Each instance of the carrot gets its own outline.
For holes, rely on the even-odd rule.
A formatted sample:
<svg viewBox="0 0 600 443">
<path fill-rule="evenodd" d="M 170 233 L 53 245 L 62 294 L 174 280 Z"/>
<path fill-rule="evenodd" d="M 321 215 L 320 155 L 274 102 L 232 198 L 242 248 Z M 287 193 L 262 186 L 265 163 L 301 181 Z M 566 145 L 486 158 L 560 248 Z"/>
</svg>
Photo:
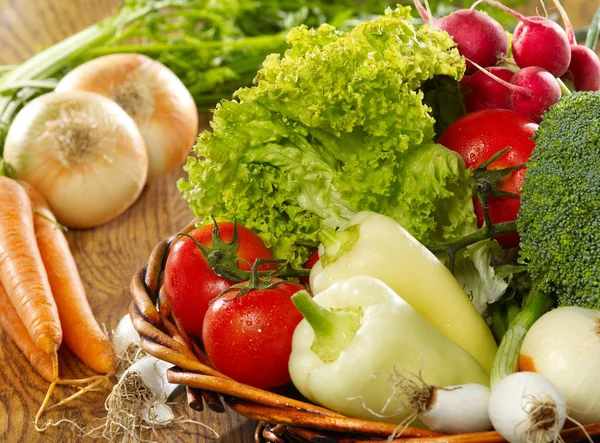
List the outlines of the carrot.
<svg viewBox="0 0 600 443">
<path fill-rule="evenodd" d="M 0 324 L 4 330 L 27 358 L 34 368 L 43 378 L 49 382 L 53 382 L 53 370 L 52 361 L 49 355 L 43 352 L 36 346 L 12 304 L 8 295 L 3 287 L 0 283 Z"/>
<path fill-rule="evenodd" d="M 15 181 L 6 177 L 0 177 L 0 281 L 4 287 L 15 309 L 36 346 L 53 359 L 54 371 L 54 378 L 58 379 L 57 352 L 62 340 L 62 333 L 57 306 L 52 296 L 50 285 L 36 241 L 31 203 L 25 190 Z"/>
<path fill-rule="evenodd" d="M 19 182 L 27 193 L 34 209 L 34 227 L 37 243 L 48 277 L 53 296 L 57 306 L 63 333 L 63 342 L 83 363 L 98 373 L 105 374 L 114 372 L 115 358 L 115 352 L 110 342 L 100 327 L 89 304 L 84 287 L 73 256 L 70 250 L 67 240 L 43 196 L 29 184 L 24 182 Z"/>
</svg>

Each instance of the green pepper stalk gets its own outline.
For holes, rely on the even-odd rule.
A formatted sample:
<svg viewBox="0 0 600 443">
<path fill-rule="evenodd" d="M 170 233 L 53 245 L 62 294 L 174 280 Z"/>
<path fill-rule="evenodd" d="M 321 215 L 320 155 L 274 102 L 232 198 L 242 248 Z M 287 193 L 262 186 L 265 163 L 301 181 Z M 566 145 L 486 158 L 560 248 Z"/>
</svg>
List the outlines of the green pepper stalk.
<svg viewBox="0 0 600 443">
<path fill-rule="evenodd" d="M 396 380 L 400 375 L 419 374 L 429 385 L 442 386 L 459 385 L 470 383 L 489 384 L 489 376 L 479 363 L 466 351 L 445 336 L 389 287 L 374 277 L 359 275 L 340 281 L 311 298 L 304 290 L 291 297 L 293 302 L 305 318 L 299 324 L 294 333 L 289 364 L 290 375 L 295 386 L 308 399 L 348 416 L 399 423 L 415 412 L 407 401 L 408 392 L 402 390 Z"/>
<path fill-rule="evenodd" d="M 324 362 L 330 362 L 335 361 L 343 350 L 352 340 L 360 327 L 361 319 L 361 315 L 359 311 L 350 310 L 340 311 L 330 311 L 317 304 L 306 291 L 300 291 L 290 298 L 292 301 L 310 325 L 315 333 L 315 339 L 310 349 Z"/>
</svg>

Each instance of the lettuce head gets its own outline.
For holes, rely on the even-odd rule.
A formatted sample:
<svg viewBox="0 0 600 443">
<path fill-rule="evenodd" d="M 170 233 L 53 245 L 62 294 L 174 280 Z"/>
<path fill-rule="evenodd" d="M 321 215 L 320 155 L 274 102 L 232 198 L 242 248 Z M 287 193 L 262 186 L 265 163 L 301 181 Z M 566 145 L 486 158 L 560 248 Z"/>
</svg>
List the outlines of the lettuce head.
<svg viewBox="0 0 600 443">
<path fill-rule="evenodd" d="M 317 234 L 322 228 L 339 226 L 357 211 L 370 210 L 393 217 L 424 244 L 432 244 L 457 238 L 474 229 L 474 217 L 467 171 L 461 158 L 455 153 L 435 143 L 436 130 L 434 114 L 451 120 L 458 107 L 452 105 L 456 83 L 464 75 L 465 63 L 449 35 L 426 25 L 413 25 L 409 7 L 400 7 L 373 21 L 363 22 L 345 33 L 327 24 L 313 30 L 303 26 L 292 29 L 287 37 L 290 47 L 283 55 L 269 55 L 255 78 L 255 86 L 238 90 L 233 98 L 217 105 L 211 124 L 212 131 L 202 132 L 185 168 L 189 178 L 179 180 L 178 186 L 194 214 L 200 217 L 234 220 L 258 233 L 277 257 L 290 259 L 296 265 L 302 263 L 317 244 Z M 431 104 L 437 102 L 446 108 L 434 110 Z"/>
</svg>

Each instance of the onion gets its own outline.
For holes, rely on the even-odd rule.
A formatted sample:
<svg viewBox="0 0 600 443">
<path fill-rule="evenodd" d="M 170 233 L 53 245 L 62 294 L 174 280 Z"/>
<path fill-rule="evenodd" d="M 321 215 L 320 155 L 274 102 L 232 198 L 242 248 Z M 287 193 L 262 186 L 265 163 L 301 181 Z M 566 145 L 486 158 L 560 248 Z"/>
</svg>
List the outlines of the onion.
<svg viewBox="0 0 600 443">
<path fill-rule="evenodd" d="M 546 443 L 558 441 L 560 431 L 564 425 L 566 418 L 566 407 L 564 398 L 554 385 L 544 377 L 536 373 L 530 372 L 518 372 L 509 375 L 499 381 L 494 387 L 489 399 L 489 417 L 496 431 L 510 443 Z"/>
<path fill-rule="evenodd" d="M 18 113 L 7 134 L 4 150 L 4 160 L 13 168 L 15 177 L 30 183 L 46 198 L 59 223 L 73 228 L 87 228 L 99 225 L 115 218 L 127 209 L 141 193 L 147 176 L 148 158 L 143 139 L 134 122 L 121 107 L 112 101 L 100 95 L 82 91 L 49 93 L 32 100 Z"/>
<path fill-rule="evenodd" d="M 544 376 L 556 385 L 565 399 L 570 417 L 583 424 L 600 422 L 600 310 L 577 307 L 562 307 L 546 313 L 535 322 L 524 338 L 520 353 L 520 370 L 535 371 Z"/>
<path fill-rule="evenodd" d="M 146 56 L 138 54 L 112 54 L 94 59 L 79 66 L 67 74 L 57 85 L 56 91 L 84 90 L 101 94 L 115 101 L 131 116 L 138 126 L 146 144 L 149 160 L 148 183 L 182 165 L 194 143 L 198 132 L 198 112 L 192 96 L 176 75 L 164 65 Z"/>
</svg>

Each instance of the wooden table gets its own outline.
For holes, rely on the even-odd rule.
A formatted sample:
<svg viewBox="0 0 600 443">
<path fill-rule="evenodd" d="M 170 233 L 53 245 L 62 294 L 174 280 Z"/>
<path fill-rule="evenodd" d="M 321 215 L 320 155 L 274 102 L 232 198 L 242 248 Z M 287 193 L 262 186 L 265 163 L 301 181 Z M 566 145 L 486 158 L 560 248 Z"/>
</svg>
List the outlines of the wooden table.
<svg viewBox="0 0 600 443">
<path fill-rule="evenodd" d="M 132 208 L 116 220 L 96 229 L 68 232 L 68 239 L 81 273 L 94 311 L 98 318 L 110 331 L 127 311 L 130 300 L 128 288 L 131 277 L 145 262 L 151 250 L 156 243 L 186 224 L 191 218 L 191 214 L 176 189 L 175 182 L 181 171 L 177 172 L 148 186 Z M 0 0 L 0 64 L 20 63 L 42 46 L 51 44 L 95 22 L 111 13 L 118 0 Z M 83 437 L 76 434 L 74 428 L 66 424 L 39 434 L 32 428 L 33 417 L 45 394 L 48 384 L 37 375 L 17 348 L 4 333 L 0 334 L 0 442 L 71 441 L 85 441 Z M 181 393 L 176 399 L 180 404 L 176 412 L 207 424 L 220 433 L 222 442 L 251 442 L 255 424 L 233 413 L 217 414 L 209 412 L 196 413 L 184 406 Z M 49 414 L 45 418 L 67 418 L 82 424 L 89 424 L 92 419 L 104 415 L 103 401 L 107 392 L 97 392 Z M 160 431 L 154 438 L 166 441 L 208 441 L 211 435 L 198 425 L 184 424 Z M 589 0 L 563 0 L 576 27 L 586 25 L 597 6 L 597 2 Z M 61 352 L 62 373 L 76 376 L 85 374 L 75 358 L 65 352 Z M 53 400 L 72 392 L 65 388 L 58 388 Z"/>
<path fill-rule="evenodd" d="M 110 331 L 127 311 L 130 302 L 129 283 L 133 275 L 145 262 L 154 245 L 187 224 L 192 218 L 186 202 L 181 199 L 174 183 L 181 172 L 177 172 L 148 186 L 134 206 L 116 220 L 95 229 L 68 232 L 67 236 L 85 285 L 93 309 L 97 317 Z M 118 0 L 0 0 L 0 63 L 17 63 L 27 58 L 41 46 L 51 44 L 89 25 L 111 13 Z M 48 384 L 37 375 L 17 348 L 4 333 L 0 332 L 0 436 L 1 442 L 72 441 L 83 441 L 74 428 L 66 424 L 39 434 L 33 428 L 33 417 L 43 398 Z M 176 412 L 213 427 L 220 435 L 223 442 L 244 443 L 253 441 L 254 424 L 231 411 L 221 414 L 206 412 L 198 413 L 181 405 Z M 106 391 L 86 395 L 84 399 L 47 414 L 46 418 L 67 418 L 86 425 L 104 413 Z M 155 440 L 197 442 L 209 441 L 210 434 L 197 425 L 186 424 L 161 431 L 156 435 Z M 61 355 L 62 373 L 76 376 L 85 374 L 75 358 L 64 351 Z M 53 399 L 57 400 L 75 391 L 60 387 Z M 183 405 L 185 396 L 181 394 L 174 400 Z"/>
</svg>

